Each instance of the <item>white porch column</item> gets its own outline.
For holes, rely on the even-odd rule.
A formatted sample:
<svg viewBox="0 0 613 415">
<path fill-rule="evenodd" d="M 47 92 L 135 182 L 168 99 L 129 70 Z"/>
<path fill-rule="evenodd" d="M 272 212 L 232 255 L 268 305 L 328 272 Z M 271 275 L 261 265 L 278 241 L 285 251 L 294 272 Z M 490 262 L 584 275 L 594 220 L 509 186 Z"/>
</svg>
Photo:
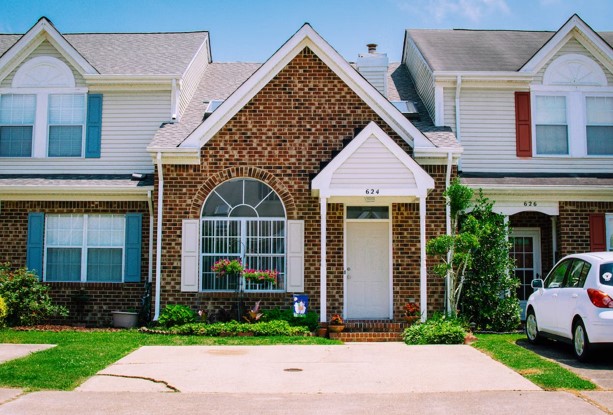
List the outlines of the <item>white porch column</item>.
<svg viewBox="0 0 613 415">
<path fill-rule="evenodd" d="M 320 211 L 321 219 L 320 221 L 321 227 L 320 231 L 321 237 L 320 245 L 321 249 L 320 272 L 320 322 L 327 322 L 327 276 L 326 269 L 327 271 L 326 252 L 327 248 L 326 243 L 327 238 L 326 234 L 327 224 L 327 198 L 323 197 L 320 200 Z"/>
<path fill-rule="evenodd" d="M 426 197 L 422 195 L 419 199 L 420 227 L 420 295 L 421 321 L 424 322 L 427 318 L 427 281 L 426 258 Z"/>
<path fill-rule="evenodd" d="M 551 216 L 551 220 L 552 238 L 552 267 L 556 264 L 557 258 L 556 259 L 557 245 L 557 217 L 555 216 Z M 543 278 L 542 274 L 540 278 Z"/>
</svg>

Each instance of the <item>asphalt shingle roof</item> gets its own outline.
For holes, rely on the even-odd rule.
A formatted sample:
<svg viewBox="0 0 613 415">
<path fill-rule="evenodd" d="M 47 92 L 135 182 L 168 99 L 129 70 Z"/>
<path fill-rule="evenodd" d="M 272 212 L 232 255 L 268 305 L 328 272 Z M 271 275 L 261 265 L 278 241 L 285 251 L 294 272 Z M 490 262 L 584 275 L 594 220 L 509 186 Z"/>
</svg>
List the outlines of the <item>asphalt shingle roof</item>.
<svg viewBox="0 0 613 415">
<path fill-rule="evenodd" d="M 406 33 L 415 43 L 433 71 L 518 71 L 556 32 L 531 31 L 453 30 L 442 30 L 410 29 Z M 613 45 L 613 32 L 599 32 L 599 34 L 609 45 Z"/>
<path fill-rule="evenodd" d="M 64 34 L 64 38 L 94 67 L 102 74 L 135 75 L 153 75 L 182 74 L 196 53 L 208 37 L 208 32 L 190 32 L 188 33 L 113 33 L 91 34 Z M 14 43 L 18 41 L 21 35 L 0 34 L 0 55 L 4 54 Z"/>
<path fill-rule="evenodd" d="M 132 180 L 131 175 L 96 175 L 74 174 L 44 174 L 40 175 L 34 174 L 9 174 L 7 175 L 0 175 L 0 187 L 6 186 L 27 187 L 78 187 L 109 188 L 107 187 L 118 188 L 135 189 L 148 186 L 153 186 L 153 176 L 147 175 L 141 180 Z"/>
</svg>

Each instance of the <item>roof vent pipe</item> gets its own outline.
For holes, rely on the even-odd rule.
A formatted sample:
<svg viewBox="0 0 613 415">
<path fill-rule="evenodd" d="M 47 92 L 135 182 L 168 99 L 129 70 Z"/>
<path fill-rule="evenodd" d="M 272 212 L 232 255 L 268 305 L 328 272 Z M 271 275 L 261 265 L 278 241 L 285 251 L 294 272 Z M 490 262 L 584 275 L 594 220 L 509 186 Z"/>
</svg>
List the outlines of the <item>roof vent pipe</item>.
<svg viewBox="0 0 613 415">
<path fill-rule="evenodd" d="M 370 54 L 376 53 L 377 44 L 371 43 L 370 43 L 366 45 L 368 49 L 368 53 L 372 53 Z"/>
</svg>

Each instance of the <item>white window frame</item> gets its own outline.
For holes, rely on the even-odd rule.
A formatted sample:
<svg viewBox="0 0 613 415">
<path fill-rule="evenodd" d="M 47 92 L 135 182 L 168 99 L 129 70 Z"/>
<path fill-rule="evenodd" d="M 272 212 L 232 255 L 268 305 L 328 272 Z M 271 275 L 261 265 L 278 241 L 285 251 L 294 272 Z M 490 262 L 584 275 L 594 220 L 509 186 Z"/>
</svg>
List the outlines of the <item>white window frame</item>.
<svg viewBox="0 0 613 415">
<path fill-rule="evenodd" d="M 587 97 L 613 97 L 613 88 L 608 87 L 604 88 L 593 88 L 571 87 L 531 86 L 531 108 L 533 157 L 554 158 L 612 158 L 613 154 L 609 155 L 587 155 L 587 106 L 586 101 Z M 562 96 L 566 97 L 566 116 L 568 132 L 569 148 L 569 155 L 554 155 L 538 154 L 536 148 L 536 96 Z"/>
<path fill-rule="evenodd" d="M 606 213 L 605 216 L 605 220 L 606 242 L 606 247 L 607 251 L 613 251 L 613 213 Z"/>
<path fill-rule="evenodd" d="M 79 281 L 61 280 L 55 280 L 52 282 L 69 282 L 92 283 L 125 283 L 125 242 L 126 222 L 125 215 L 121 214 L 108 214 L 102 213 L 100 214 L 51 214 L 45 215 L 44 244 L 43 275 L 43 281 L 46 281 L 47 275 L 47 260 L 48 256 L 47 251 L 49 247 L 47 240 L 48 232 L 47 221 L 50 216 L 64 216 L 83 217 L 83 228 L 82 243 L 80 247 L 81 251 L 81 268 Z M 121 249 L 121 259 L 122 263 L 121 270 L 121 281 L 89 281 L 87 278 L 87 270 L 88 248 L 90 248 L 87 242 L 88 230 L 88 219 L 92 216 L 109 216 L 120 217 L 123 219 L 124 239 L 121 246 L 96 246 L 91 248 L 106 248 Z M 64 248 L 61 246 L 55 245 L 50 248 Z M 65 246 L 68 248 L 78 248 L 74 246 Z"/>
<path fill-rule="evenodd" d="M 61 158 L 67 158 L 71 159 L 78 158 L 83 158 L 85 149 L 85 138 L 87 110 L 87 94 L 82 94 L 68 93 L 66 94 L 48 94 L 47 99 L 47 127 L 46 131 L 47 137 L 47 149 L 49 148 L 49 144 L 51 127 L 74 126 L 81 126 L 81 146 L 80 144 L 81 151 L 78 156 L 50 156 L 48 149 L 46 155 L 47 157 L 56 159 Z M 49 113 L 51 109 L 50 102 L 52 96 L 61 96 L 59 95 L 78 96 L 82 96 L 84 104 L 83 109 L 83 119 L 82 123 L 78 124 L 56 123 L 52 124 L 50 120 Z"/>
<path fill-rule="evenodd" d="M 31 125 L 30 123 L 26 124 L 18 124 L 0 123 L 0 127 L 11 127 L 28 126 L 32 127 L 31 148 L 31 155 L 26 157 L 9 156 L 1 157 L 0 158 L 12 158 L 10 159 L 19 158 L 31 158 L 34 150 L 34 144 L 33 139 L 34 141 L 35 127 L 35 121 Z M 34 95 L 34 108 L 35 116 L 36 118 L 37 94 L 28 94 L 22 93 L 10 94 L 0 94 L 0 101 L 3 95 Z"/>
</svg>

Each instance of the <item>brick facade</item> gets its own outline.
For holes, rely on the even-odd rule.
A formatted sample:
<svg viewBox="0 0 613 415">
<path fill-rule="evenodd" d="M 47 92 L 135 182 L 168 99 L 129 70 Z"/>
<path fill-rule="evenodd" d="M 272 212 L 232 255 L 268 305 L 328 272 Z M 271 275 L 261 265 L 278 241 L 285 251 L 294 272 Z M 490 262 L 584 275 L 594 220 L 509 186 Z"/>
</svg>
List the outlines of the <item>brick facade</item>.
<svg viewBox="0 0 613 415">
<path fill-rule="evenodd" d="M 590 238 L 589 215 L 595 213 L 613 213 L 613 202 L 560 202 L 559 212 L 560 248 L 560 257 L 575 253 L 590 251 Z"/>
<path fill-rule="evenodd" d="M 97 283 L 59 282 L 47 283 L 54 301 L 58 304 L 66 306 L 70 312 L 69 316 L 63 323 L 78 323 L 96 326 L 110 325 L 112 310 L 134 308 L 139 306 L 148 271 L 149 233 L 149 218 L 147 202 L 119 202 L 93 201 L 89 202 L 77 201 L 3 201 L 0 214 L 0 262 L 9 262 L 15 267 L 26 266 L 26 253 L 29 212 L 43 212 L 47 214 L 122 214 L 130 212 L 143 212 L 142 240 L 141 283 Z M 86 302 L 79 301 L 80 294 L 84 294 L 88 297 Z"/>
<path fill-rule="evenodd" d="M 411 155 L 411 148 L 366 104 L 311 51 L 306 47 L 260 91 L 201 149 L 201 165 L 164 165 L 164 199 L 161 307 L 169 303 L 181 303 L 197 308 L 211 309 L 221 306 L 230 307 L 234 298 L 234 293 L 189 293 L 180 291 L 181 259 L 181 220 L 199 218 L 205 199 L 216 186 L 231 178 L 246 177 L 261 180 L 275 190 L 285 205 L 288 219 L 299 219 L 305 221 L 305 293 L 309 295 L 312 309 L 319 310 L 320 284 L 320 225 L 319 200 L 311 195 L 310 180 L 321 170 L 320 163 L 328 161 L 343 148 L 343 139 L 353 137 L 355 129 L 362 129 L 373 120 L 402 148 Z M 412 298 L 419 302 L 419 204 L 392 204 L 393 280 L 394 316 L 400 316 L 402 305 Z M 329 203 L 327 219 L 327 243 L 328 313 L 343 312 L 343 265 L 344 205 Z M 427 199 L 427 234 L 430 238 L 445 231 L 445 206 L 443 192 L 446 166 L 426 166 L 425 170 L 434 178 L 436 188 Z M 289 306 L 292 295 L 288 293 L 244 294 L 247 305 L 261 299 L 264 307 Z M 429 278 L 429 309 L 440 310 L 444 302 L 444 285 L 440 278 L 433 276 Z"/>
</svg>

